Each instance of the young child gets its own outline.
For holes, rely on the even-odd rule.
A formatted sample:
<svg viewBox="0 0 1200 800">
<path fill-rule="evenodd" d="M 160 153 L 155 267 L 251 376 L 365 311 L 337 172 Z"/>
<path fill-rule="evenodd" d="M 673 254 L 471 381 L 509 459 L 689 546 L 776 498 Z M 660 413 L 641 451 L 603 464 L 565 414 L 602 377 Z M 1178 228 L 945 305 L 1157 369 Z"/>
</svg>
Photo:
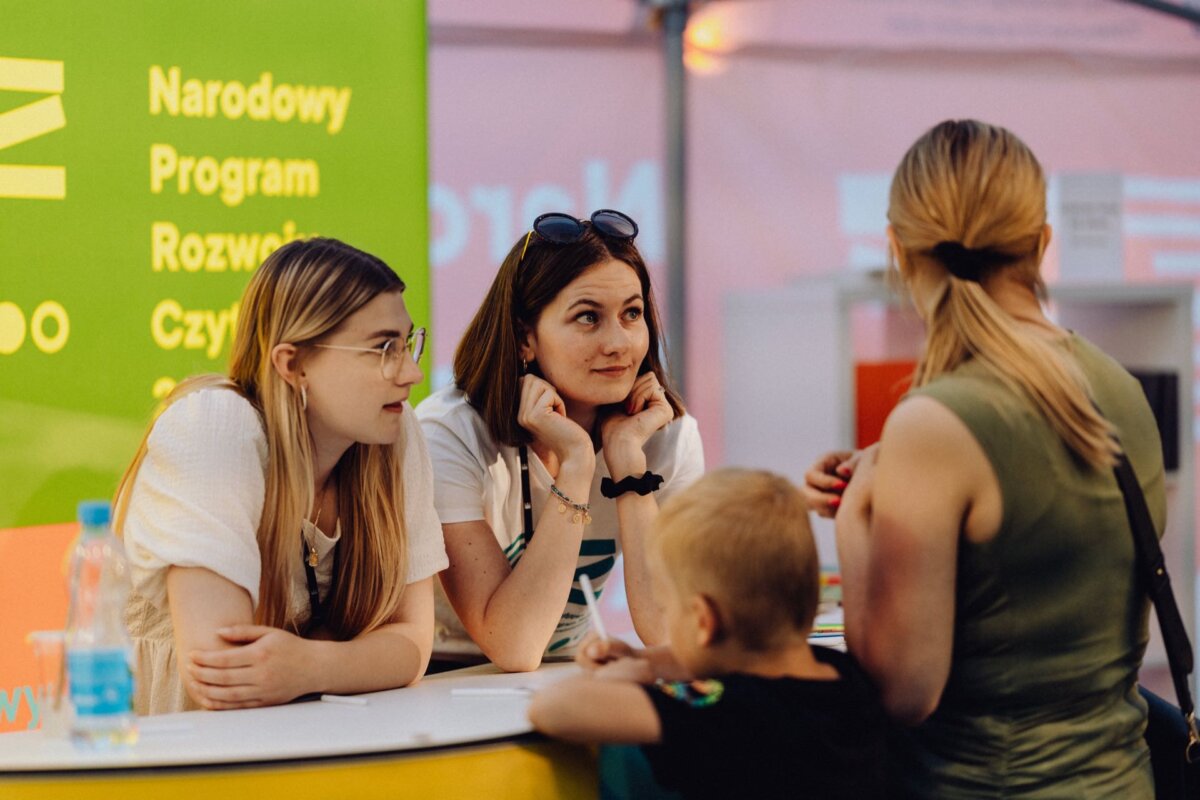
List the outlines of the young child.
<svg viewBox="0 0 1200 800">
<path fill-rule="evenodd" d="M 654 596 L 663 610 L 669 645 L 639 652 L 620 642 L 591 642 L 579 659 L 589 674 L 557 683 L 534 696 L 528 714 L 535 727 L 548 735 L 579 742 L 641 744 L 659 783 L 688 797 L 874 798 L 883 796 L 884 718 L 873 690 L 844 653 L 807 644 L 818 600 L 818 564 L 804 497 L 788 480 L 766 472 L 724 468 L 710 473 L 666 503 L 658 515 L 648 560 Z"/>
</svg>

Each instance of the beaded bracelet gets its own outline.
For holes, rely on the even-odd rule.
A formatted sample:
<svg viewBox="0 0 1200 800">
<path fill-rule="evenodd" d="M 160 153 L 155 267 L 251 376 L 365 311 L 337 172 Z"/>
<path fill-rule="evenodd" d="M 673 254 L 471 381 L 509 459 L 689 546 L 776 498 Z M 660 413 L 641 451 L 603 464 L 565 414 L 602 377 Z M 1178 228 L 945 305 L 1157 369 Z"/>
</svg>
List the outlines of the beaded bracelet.
<svg viewBox="0 0 1200 800">
<path fill-rule="evenodd" d="M 592 522 L 589 504 L 579 504 L 574 502 L 569 498 L 553 483 L 550 487 L 551 493 L 558 498 L 559 502 L 558 512 L 563 515 L 569 507 L 574 510 L 571 520 L 574 523 L 583 522 L 586 526 Z"/>
</svg>

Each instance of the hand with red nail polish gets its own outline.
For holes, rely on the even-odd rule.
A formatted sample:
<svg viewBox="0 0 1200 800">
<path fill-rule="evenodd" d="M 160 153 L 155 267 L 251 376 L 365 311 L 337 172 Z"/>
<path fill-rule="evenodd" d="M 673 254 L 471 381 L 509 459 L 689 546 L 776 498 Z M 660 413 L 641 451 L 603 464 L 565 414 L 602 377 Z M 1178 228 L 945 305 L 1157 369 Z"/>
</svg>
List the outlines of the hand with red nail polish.
<svg viewBox="0 0 1200 800">
<path fill-rule="evenodd" d="M 814 463 L 805 474 L 804 493 L 810 509 L 822 517 L 832 518 L 840 505 L 842 492 L 846 489 L 859 455 L 857 451 L 834 451 L 825 454 Z"/>
</svg>

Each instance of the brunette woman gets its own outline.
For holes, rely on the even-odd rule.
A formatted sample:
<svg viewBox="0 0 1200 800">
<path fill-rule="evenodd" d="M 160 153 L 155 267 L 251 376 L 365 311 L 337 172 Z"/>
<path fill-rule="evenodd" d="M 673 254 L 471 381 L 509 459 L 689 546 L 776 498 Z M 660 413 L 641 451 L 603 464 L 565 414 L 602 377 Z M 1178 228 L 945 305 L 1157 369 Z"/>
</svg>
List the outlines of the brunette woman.
<svg viewBox="0 0 1200 800">
<path fill-rule="evenodd" d="M 427 398 L 417 410 L 431 450 L 436 478 L 436 500 L 451 565 L 441 576 L 447 602 L 438 604 L 438 657 L 486 657 L 507 671 L 531 670 L 547 656 L 571 656 L 588 629 L 588 614 L 578 577 L 586 574 L 601 593 L 618 557 L 623 554 L 626 596 L 637 633 L 647 644 L 662 641 L 661 612 L 649 589 L 644 548 L 661 500 L 696 479 L 703 472 L 703 454 L 697 427 L 670 386 L 660 356 L 659 327 L 649 273 L 635 243 L 637 224 L 623 213 L 603 209 L 584 221 L 566 214 L 545 214 L 514 244 L 456 351 L 453 385 Z"/>
</svg>

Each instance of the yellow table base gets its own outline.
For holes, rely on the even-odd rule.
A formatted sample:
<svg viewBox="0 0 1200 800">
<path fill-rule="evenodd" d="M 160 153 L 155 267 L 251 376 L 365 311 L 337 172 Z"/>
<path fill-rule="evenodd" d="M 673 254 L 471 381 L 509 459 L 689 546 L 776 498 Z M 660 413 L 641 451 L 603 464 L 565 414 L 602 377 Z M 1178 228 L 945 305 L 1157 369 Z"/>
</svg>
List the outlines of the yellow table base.
<svg viewBox="0 0 1200 800">
<path fill-rule="evenodd" d="M 505 743 L 434 752 L 344 759 L 315 763 L 295 762 L 275 765 L 190 767 L 134 772 L 57 773 L 26 777 L 0 776 L 0 796 L 7 800 L 141 800 L 235 800 L 242 797 L 257 800 L 328 800 L 332 798 L 394 800 L 456 798 L 507 800 L 569 799 L 592 800 L 598 796 L 599 780 L 595 750 L 556 742 Z"/>
</svg>

